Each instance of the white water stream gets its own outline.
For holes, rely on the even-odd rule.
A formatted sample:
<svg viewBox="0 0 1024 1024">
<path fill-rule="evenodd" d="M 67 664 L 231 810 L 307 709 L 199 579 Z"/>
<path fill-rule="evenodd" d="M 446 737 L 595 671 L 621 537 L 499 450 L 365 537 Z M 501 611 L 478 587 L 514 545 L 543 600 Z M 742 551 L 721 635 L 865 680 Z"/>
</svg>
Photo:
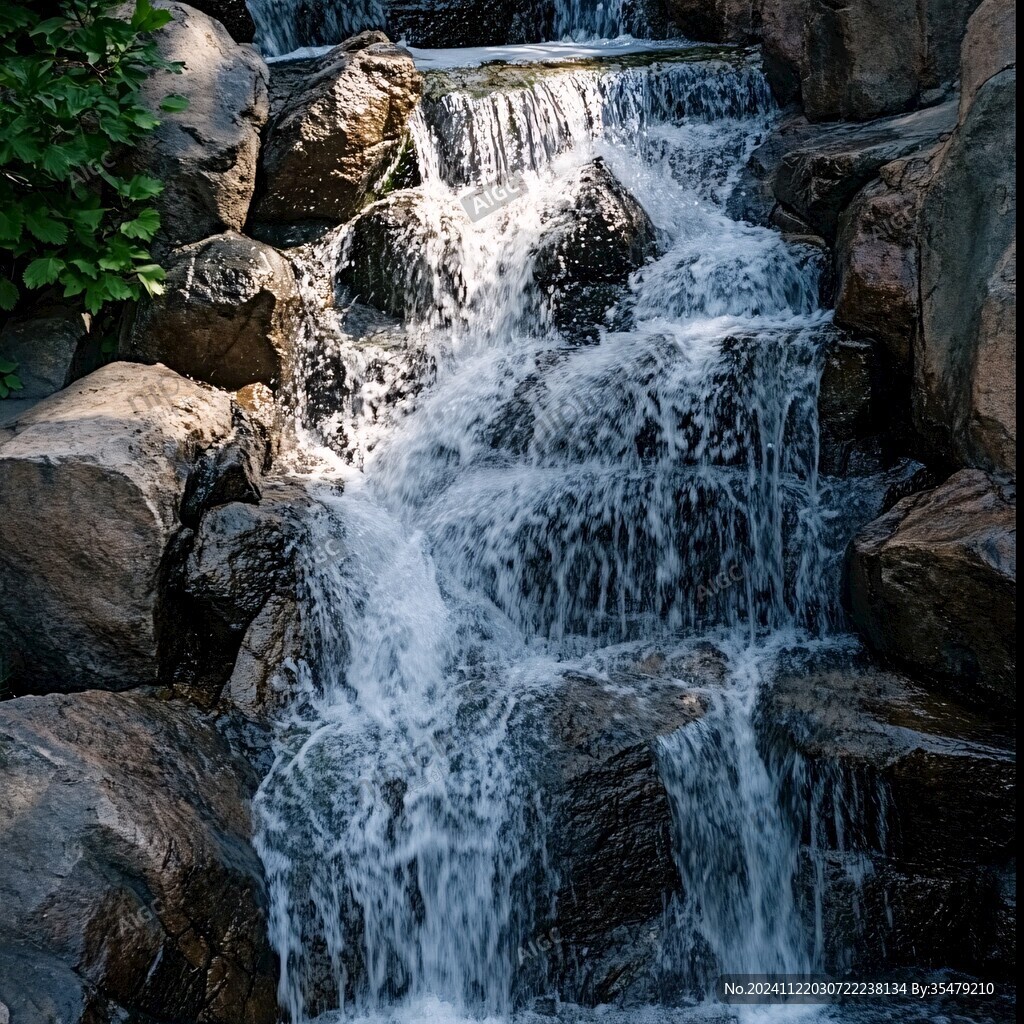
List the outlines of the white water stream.
<svg viewBox="0 0 1024 1024">
<path fill-rule="evenodd" d="M 668 908 L 655 966 L 683 979 L 688 1001 L 699 1004 L 718 972 L 812 971 L 821 940 L 800 913 L 795 885 L 800 826 L 787 815 L 783 778 L 758 753 L 752 714 L 776 652 L 793 643 L 818 643 L 836 627 L 837 563 L 850 531 L 873 512 L 871 496 L 818 474 L 818 388 L 830 321 L 818 304 L 818 266 L 813 251 L 788 245 L 777 232 L 733 221 L 724 210 L 739 169 L 772 122 L 774 108 L 759 68 L 739 59 L 543 74 L 526 88 L 446 95 L 421 109 L 413 129 L 423 177 L 405 239 L 410 256 L 397 280 L 408 314 L 388 352 L 397 365 L 413 351 L 434 367 L 424 390 L 390 405 L 381 395 L 378 349 L 350 329 L 351 294 L 326 311 L 305 344 L 311 386 L 341 364 L 346 381 L 334 404 L 300 400 L 303 444 L 340 468 L 324 475 L 302 607 L 310 647 L 294 669 L 303 684 L 276 737 L 276 762 L 257 796 L 258 846 L 270 881 L 273 941 L 282 959 L 280 998 L 288 1021 L 329 1013 L 381 1021 L 533 1020 L 532 991 L 517 954 L 543 921 L 558 920 L 558 866 L 549 855 L 549 797 L 537 785 L 538 745 L 521 726 L 575 671 L 612 688 L 617 669 L 657 656 L 668 664 L 710 637 L 723 653 L 725 678 L 662 680 L 703 698 L 705 715 L 657 744 L 656 758 L 671 805 L 683 901 Z M 586 344 L 574 344 L 556 330 L 551 297 L 536 285 L 538 251 L 581 216 L 571 206 L 582 172 L 596 157 L 639 202 L 656 228 L 656 244 Z M 346 230 L 304 253 L 309 295 L 319 294 L 352 243 Z M 520 180 L 522 197 L 473 223 L 459 201 L 467 187 Z M 653 1005 L 615 1020 L 683 1019 Z"/>
</svg>

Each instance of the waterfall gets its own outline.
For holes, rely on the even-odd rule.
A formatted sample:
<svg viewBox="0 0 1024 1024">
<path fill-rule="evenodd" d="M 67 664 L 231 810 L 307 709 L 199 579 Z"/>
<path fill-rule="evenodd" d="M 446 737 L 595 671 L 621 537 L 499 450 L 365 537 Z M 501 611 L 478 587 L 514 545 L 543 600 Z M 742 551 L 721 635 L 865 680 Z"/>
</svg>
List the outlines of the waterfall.
<svg viewBox="0 0 1024 1024">
<path fill-rule="evenodd" d="M 300 253 L 310 306 L 320 309 L 299 361 L 311 383 L 297 399 L 303 442 L 338 469 L 316 487 L 321 502 L 302 605 L 308 649 L 294 670 L 301 688 L 278 730 L 275 763 L 256 798 L 257 838 L 270 883 L 273 941 L 281 957 L 280 1002 L 293 1022 L 333 1009 L 380 1020 L 508 1019 L 532 993 L 517 971 L 516 949 L 554 912 L 557 872 L 547 848 L 547 804 L 535 781 L 545 755 L 531 731 L 567 673 L 595 673 L 655 649 L 670 656 L 711 638 L 722 653 L 725 677 L 698 682 L 704 716 L 659 743 L 658 761 L 675 823 L 675 855 L 685 892 L 664 945 L 699 1000 L 717 971 L 810 971 L 817 946 L 798 911 L 795 882 L 800 827 L 787 812 L 784 775 L 758 752 L 753 723 L 758 693 L 781 646 L 822 641 L 837 624 L 838 562 L 853 526 L 871 511 L 855 487 L 818 476 L 817 391 L 832 328 L 818 301 L 820 265 L 814 251 L 726 215 L 741 167 L 777 114 L 760 68 L 746 57 L 729 60 L 658 60 L 645 67 L 549 71 L 511 87 L 431 89 L 412 126 L 424 184 L 370 209 L 395 231 L 405 257 L 388 279 L 390 314 L 367 313 L 364 293 L 346 283 L 360 246 L 357 223 Z M 639 204 L 654 233 L 629 281 L 600 283 L 599 304 L 564 319 L 553 289 L 541 285 L 545 245 L 581 220 L 571 198 L 607 176 Z M 467 189 L 514 183 L 520 197 L 473 221 L 462 202 Z M 397 392 L 402 352 L 425 378 L 389 407 L 381 392 Z"/>
</svg>

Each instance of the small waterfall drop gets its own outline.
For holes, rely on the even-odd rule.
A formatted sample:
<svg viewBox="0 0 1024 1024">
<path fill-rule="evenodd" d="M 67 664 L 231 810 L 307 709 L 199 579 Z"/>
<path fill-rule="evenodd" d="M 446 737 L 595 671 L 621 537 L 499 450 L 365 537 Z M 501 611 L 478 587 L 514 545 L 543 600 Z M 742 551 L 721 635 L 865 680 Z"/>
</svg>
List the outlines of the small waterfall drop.
<svg viewBox="0 0 1024 1024">
<path fill-rule="evenodd" d="M 600 673 L 653 648 L 670 656 L 712 638 L 724 658 L 725 676 L 700 683 L 703 717 L 659 742 L 658 761 L 675 823 L 675 855 L 685 894 L 663 948 L 700 1000 L 718 971 L 810 971 L 818 944 L 800 917 L 795 890 L 800 825 L 788 817 L 783 778 L 759 753 L 753 724 L 757 696 L 781 645 L 820 641 L 836 626 L 839 559 L 852 528 L 871 514 L 873 497 L 818 473 L 818 387 L 832 328 L 818 301 L 820 267 L 815 252 L 725 214 L 740 169 L 776 112 L 758 64 L 740 53 L 730 59 L 664 59 L 639 68 L 551 70 L 513 88 L 451 88 L 426 100 L 412 126 L 424 184 L 370 210 L 397 217 L 405 260 L 388 298 L 405 316 L 379 317 L 377 332 L 364 330 L 362 296 L 333 278 L 356 257 L 354 225 L 302 252 L 310 303 L 321 307 L 303 357 L 311 388 L 297 399 L 304 443 L 343 462 L 344 493 L 324 482 L 304 606 L 309 649 L 296 669 L 303 686 L 278 731 L 275 765 L 257 794 L 258 844 L 270 881 L 273 941 L 282 958 L 280 998 L 291 1022 L 336 1010 L 380 1021 L 508 1020 L 533 995 L 517 970 L 517 947 L 556 910 L 556 869 L 547 850 L 547 800 L 534 783 L 539 755 L 524 729 L 570 672 Z M 655 231 L 642 262 L 626 281 L 601 287 L 598 311 L 574 314 L 589 332 L 582 343 L 539 281 L 546 242 L 578 221 L 582 182 L 607 179 L 636 200 Z M 467 189 L 514 182 L 523 195 L 474 222 L 461 202 Z M 425 380 L 389 407 L 380 392 L 396 390 L 393 353 L 413 354 Z M 334 389 L 332 403 L 312 397 L 316 387 Z"/>
</svg>

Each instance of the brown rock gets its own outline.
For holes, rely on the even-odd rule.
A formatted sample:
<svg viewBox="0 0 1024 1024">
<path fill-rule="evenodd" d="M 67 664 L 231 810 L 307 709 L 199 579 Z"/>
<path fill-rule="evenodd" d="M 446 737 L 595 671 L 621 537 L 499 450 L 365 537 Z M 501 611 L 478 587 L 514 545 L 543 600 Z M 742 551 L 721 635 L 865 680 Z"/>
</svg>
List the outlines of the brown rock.
<svg viewBox="0 0 1024 1024">
<path fill-rule="evenodd" d="M 979 700 L 1012 705 L 1015 701 L 1015 497 L 979 470 L 962 470 L 934 490 L 907 497 L 856 535 L 849 552 L 848 600 L 853 620 L 874 650 L 925 679 L 934 679 L 956 690 L 968 702 Z"/>
<path fill-rule="evenodd" d="M 137 694 L 94 693 L 19 698 L 0 704 L 0 757 L 5 769 L 0 795 L 0 994 L 15 1021 L 57 1020 L 69 1024 L 143 1017 L 192 1024 L 272 1024 L 276 1019 L 276 959 L 269 947 L 263 870 L 250 842 L 249 802 L 260 780 L 254 767 L 232 750 L 213 724 L 186 705 Z"/>
<path fill-rule="evenodd" d="M 279 387 L 289 372 L 291 349 L 301 322 L 301 302 L 291 263 L 275 249 L 232 231 L 177 249 L 166 261 L 167 279 L 164 293 L 140 306 L 127 343 L 128 356 L 146 362 L 162 362 L 178 372 L 232 391 L 257 382 Z"/>
<path fill-rule="evenodd" d="M 288 78 L 291 87 L 275 106 L 275 114 L 261 159 L 265 186 L 252 214 L 257 221 L 348 220 L 364 205 L 368 195 L 381 185 L 400 154 L 408 120 L 422 92 L 422 79 L 408 52 L 389 44 L 375 43 L 350 53 L 342 45 L 309 65 L 301 76 Z"/>
<path fill-rule="evenodd" d="M 198 452 L 231 433 L 231 411 L 229 395 L 190 382 L 162 366 L 147 367 L 120 362 L 110 364 L 35 406 L 17 422 L 0 448 L 0 634 L 7 649 L 21 653 L 20 687 L 32 691 L 98 688 L 122 689 L 156 681 L 160 575 L 165 546 L 178 525 L 178 508 Z"/>
</svg>

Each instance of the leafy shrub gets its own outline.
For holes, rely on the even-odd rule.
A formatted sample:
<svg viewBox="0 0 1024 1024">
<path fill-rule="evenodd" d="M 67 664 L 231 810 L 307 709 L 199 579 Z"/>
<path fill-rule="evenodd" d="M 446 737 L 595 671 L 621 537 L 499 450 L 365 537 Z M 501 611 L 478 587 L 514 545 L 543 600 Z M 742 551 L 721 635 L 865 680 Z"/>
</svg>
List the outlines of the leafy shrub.
<svg viewBox="0 0 1024 1024">
<path fill-rule="evenodd" d="M 13 310 L 25 290 L 61 285 L 65 298 L 76 299 L 92 314 L 107 303 L 159 292 L 164 275 L 147 248 L 161 224 L 158 212 L 148 203 L 163 190 L 160 182 L 145 175 L 126 176 L 118 172 L 117 154 L 137 144 L 160 123 L 142 101 L 140 87 L 155 70 L 181 71 L 181 66 L 164 61 L 150 35 L 171 20 L 170 11 L 154 8 L 149 0 L 137 0 L 130 21 L 113 16 L 120 0 L 59 0 L 49 3 L 0 0 L 0 309 Z M 161 104 L 164 111 L 184 110 L 185 98 L 171 94 Z"/>
</svg>

